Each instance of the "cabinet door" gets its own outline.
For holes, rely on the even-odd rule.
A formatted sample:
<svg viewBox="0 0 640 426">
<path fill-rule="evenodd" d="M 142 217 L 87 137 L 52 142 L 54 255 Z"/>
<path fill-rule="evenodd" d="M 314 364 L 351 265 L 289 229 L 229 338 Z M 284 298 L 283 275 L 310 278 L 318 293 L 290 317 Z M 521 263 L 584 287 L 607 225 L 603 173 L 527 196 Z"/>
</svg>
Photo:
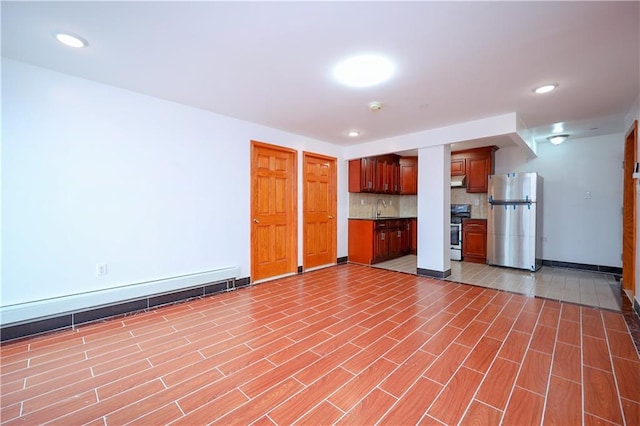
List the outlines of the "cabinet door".
<svg viewBox="0 0 640 426">
<path fill-rule="evenodd" d="M 387 190 L 385 189 L 386 185 L 386 162 L 380 159 L 376 159 L 374 164 L 375 172 L 375 181 L 374 192 L 379 193 L 383 193 Z"/>
<path fill-rule="evenodd" d="M 386 259 L 388 256 L 389 248 L 388 236 L 387 238 L 388 231 L 385 229 L 380 229 L 375 231 L 374 246 L 374 262 Z"/>
<path fill-rule="evenodd" d="M 349 163 L 349 192 L 374 192 L 374 164 L 375 160 L 371 158 L 360 158 L 362 159 L 350 160 Z"/>
<path fill-rule="evenodd" d="M 402 239 L 401 230 L 396 226 L 392 227 L 394 228 L 389 229 L 389 252 L 388 254 L 390 258 L 398 257 L 401 253 L 401 249 Z"/>
<path fill-rule="evenodd" d="M 488 192 L 488 175 L 491 174 L 491 160 L 487 157 L 473 157 L 467 159 L 466 170 L 467 168 L 467 193 L 484 193 Z"/>
<path fill-rule="evenodd" d="M 409 220 L 405 220 L 401 222 L 400 230 L 401 234 L 401 251 L 402 255 L 410 254 L 411 250 L 411 229 Z"/>
<path fill-rule="evenodd" d="M 465 220 L 462 226 L 463 230 L 462 253 L 464 260 L 472 262 L 482 263 L 486 263 L 487 245 L 487 225 L 485 220 Z"/>
<path fill-rule="evenodd" d="M 374 174 L 375 160 L 371 158 L 361 158 L 362 165 L 361 178 L 363 192 L 374 192 Z"/>
<path fill-rule="evenodd" d="M 384 176 L 384 190 L 383 188 L 384 193 L 393 193 L 393 189 L 394 181 L 393 177 L 394 171 L 394 165 L 390 162 L 385 162 L 384 171 L 385 175 Z"/>
<path fill-rule="evenodd" d="M 395 194 L 400 194 L 400 181 L 399 168 L 399 164 L 395 162 L 391 163 L 390 162 L 389 188 L 389 192 Z"/>
<path fill-rule="evenodd" d="M 413 254 L 417 254 L 417 219 L 411 219 L 410 222 L 410 253 Z"/>
<path fill-rule="evenodd" d="M 417 195 L 417 158 L 401 158 L 399 164 L 400 194 L 407 195 Z"/>
<path fill-rule="evenodd" d="M 451 155 L 451 176 L 461 176 L 465 175 L 466 171 L 466 167 L 465 157 L 458 155 Z"/>
</svg>

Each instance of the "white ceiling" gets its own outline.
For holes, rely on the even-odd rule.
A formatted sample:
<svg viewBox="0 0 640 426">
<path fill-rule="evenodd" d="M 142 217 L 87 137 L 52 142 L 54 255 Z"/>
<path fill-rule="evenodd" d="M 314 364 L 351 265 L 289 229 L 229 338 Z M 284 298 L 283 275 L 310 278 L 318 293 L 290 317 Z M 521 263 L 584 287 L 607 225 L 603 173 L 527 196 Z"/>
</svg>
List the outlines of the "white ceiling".
<svg viewBox="0 0 640 426">
<path fill-rule="evenodd" d="M 640 2 L 187 2 L 2 2 L 2 55 L 16 60 L 341 145 L 355 144 L 512 112 L 516 113 L 540 143 L 551 133 L 553 123 L 564 123 L 564 130 L 576 138 L 624 131 L 623 120 L 640 91 Z M 398 70 L 392 80 L 371 89 L 349 89 L 332 80 L 331 67 L 346 57 L 363 53 L 385 54 L 395 62 Z M 75 50 L 59 44 L 53 35 L 61 30 L 78 34 L 90 42 L 87 48 Z M 534 95 L 532 88 L 551 81 L 561 85 L 548 95 Z M 366 105 L 372 100 L 384 103 L 382 111 L 371 112 Z M 359 138 L 349 138 L 345 132 L 354 129 L 362 131 Z M 495 143 L 509 144 L 509 137 Z"/>
</svg>

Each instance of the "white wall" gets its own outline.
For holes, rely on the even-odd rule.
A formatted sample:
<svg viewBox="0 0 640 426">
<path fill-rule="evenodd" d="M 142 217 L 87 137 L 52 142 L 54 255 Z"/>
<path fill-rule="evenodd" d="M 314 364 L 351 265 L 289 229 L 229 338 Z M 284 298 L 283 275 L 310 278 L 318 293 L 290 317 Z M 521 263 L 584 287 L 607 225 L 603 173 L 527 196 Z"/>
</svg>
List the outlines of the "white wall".
<svg viewBox="0 0 640 426">
<path fill-rule="evenodd" d="M 636 120 L 640 121 L 640 93 L 634 102 L 625 118 L 625 132 L 629 130 L 634 122 Z M 634 296 L 637 303 L 640 304 L 640 249 L 636 246 L 636 270 L 635 294 Z M 640 196 L 636 196 L 636 211 L 637 217 L 636 223 L 640 224 Z M 640 231 L 639 227 L 636 227 L 636 245 L 640 243 Z M 640 152 L 640 136 L 638 140 L 637 152 Z"/>
<path fill-rule="evenodd" d="M 449 275 L 451 267 L 450 252 L 450 192 L 450 145 L 440 145 L 432 147 L 420 148 L 418 154 L 418 186 L 419 190 L 417 198 L 418 227 L 417 234 L 418 238 L 417 253 L 417 268 L 426 269 L 439 275 L 445 276 Z"/>
<path fill-rule="evenodd" d="M 543 259 L 551 260 L 621 267 L 621 247 L 622 167 L 624 140 L 623 133 L 580 139 L 569 139 L 559 146 L 543 143 L 537 146 L 538 158 L 528 159 L 516 148 L 502 148 L 496 152 L 496 174 L 512 172 L 537 172 L 544 178 L 543 245 Z M 584 197 L 590 192 L 590 200 Z"/>
<path fill-rule="evenodd" d="M 347 256 L 347 166 L 340 147 L 292 134 L 12 61 L 2 59 L 2 207 L 2 306 L 238 265 L 241 278 L 250 275 L 250 139 L 298 149 L 299 194 L 298 205 L 302 210 L 302 150 L 338 157 L 338 256 Z M 108 263 L 108 275 L 96 277 L 96 263 Z M 302 264 L 302 226 L 299 222 L 298 265 Z"/>
</svg>

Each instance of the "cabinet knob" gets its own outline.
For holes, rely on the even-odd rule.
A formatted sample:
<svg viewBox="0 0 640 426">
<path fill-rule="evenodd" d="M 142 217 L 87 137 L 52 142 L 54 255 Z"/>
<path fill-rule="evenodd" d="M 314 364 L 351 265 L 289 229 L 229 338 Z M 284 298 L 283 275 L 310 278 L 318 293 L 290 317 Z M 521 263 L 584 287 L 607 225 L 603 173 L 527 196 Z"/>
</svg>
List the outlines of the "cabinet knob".
<svg viewBox="0 0 640 426">
<path fill-rule="evenodd" d="M 259 223 L 259 220 L 256 218 L 254 218 L 253 221 L 255 223 Z"/>
<path fill-rule="evenodd" d="M 329 214 L 328 219 L 334 219 L 334 216 L 330 215 Z"/>
</svg>

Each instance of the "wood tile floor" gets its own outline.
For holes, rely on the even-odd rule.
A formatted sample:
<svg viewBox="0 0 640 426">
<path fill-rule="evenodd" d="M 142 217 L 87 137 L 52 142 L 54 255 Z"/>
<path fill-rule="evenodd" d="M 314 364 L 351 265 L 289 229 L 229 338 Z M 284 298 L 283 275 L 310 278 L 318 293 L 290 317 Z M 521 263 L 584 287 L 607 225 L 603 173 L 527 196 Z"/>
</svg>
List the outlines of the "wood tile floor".
<svg viewBox="0 0 640 426">
<path fill-rule="evenodd" d="M 534 273 L 529 271 L 467 262 L 451 261 L 451 274 L 447 280 L 524 294 L 530 296 L 539 296 L 544 298 L 619 311 L 621 307 L 620 292 L 620 284 L 612 274 L 602 273 L 580 270 L 544 266 L 538 271 Z M 397 271 L 415 274 L 417 267 L 417 258 L 414 254 L 375 264 L 375 267 Z"/>
<path fill-rule="evenodd" d="M 1 348 L 1 424 L 87 424 L 91 425 L 156 424 L 310 424 L 550 424 L 640 424 L 640 361 L 622 314 L 565 303 L 357 265 L 345 264 L 130 316 L 5 344 Z"/>
</svg>

